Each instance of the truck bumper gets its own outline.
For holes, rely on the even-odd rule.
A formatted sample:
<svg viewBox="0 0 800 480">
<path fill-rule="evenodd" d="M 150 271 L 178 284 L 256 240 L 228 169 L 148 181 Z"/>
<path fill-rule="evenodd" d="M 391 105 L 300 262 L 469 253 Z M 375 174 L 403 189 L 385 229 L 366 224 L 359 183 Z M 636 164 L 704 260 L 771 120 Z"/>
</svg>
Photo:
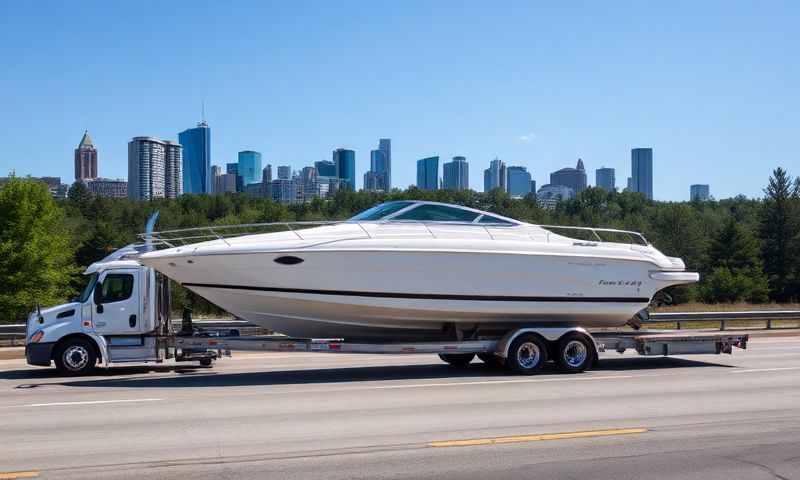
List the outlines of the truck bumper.
<svg viewBox="0 0 800 480">
<path fill-rule="evenodd" d="M 42 343 L 32 343 L 26 344 L 25 351 L 27 363 L 31 365 L 44 366 L 50 366 L 51 362 L 52 351 L 56 342 L 44 342 Z"/>
</svg>

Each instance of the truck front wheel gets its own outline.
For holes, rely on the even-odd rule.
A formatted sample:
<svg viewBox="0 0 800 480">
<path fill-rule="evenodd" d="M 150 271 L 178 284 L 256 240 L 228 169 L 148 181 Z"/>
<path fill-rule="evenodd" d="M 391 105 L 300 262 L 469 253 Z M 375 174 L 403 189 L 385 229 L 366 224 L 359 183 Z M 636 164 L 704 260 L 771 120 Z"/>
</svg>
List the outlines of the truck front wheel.
<svg viewBox="0 0 800 480">
<path fill-rule="evenodd" d="M 61 374 L 70 376 L 87 375 L 94 369 L 97 359 L 94 347 L 88 340 L 80 338 L 73 338 L 65 341 L 57 347 L 54 357 L 55 364 L 57 369 Z"/>
</svg>

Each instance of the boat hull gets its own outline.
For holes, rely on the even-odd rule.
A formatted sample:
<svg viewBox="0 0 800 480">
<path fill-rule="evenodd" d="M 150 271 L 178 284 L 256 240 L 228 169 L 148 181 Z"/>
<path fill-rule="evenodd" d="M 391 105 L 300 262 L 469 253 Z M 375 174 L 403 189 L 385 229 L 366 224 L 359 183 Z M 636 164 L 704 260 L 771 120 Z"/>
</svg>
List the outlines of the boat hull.
<svg viewBox="0 0 800 480">
<path fill-rule="evenodd" d="M 623 325 L 647 305 L 658 290 L 675 283 L 651 278 L 652 263 L 640 260 L 574 255 L 561 255 L 499 251 L 366 250 L 307 250 L 208 255 L 156 256 L 142 260 L 211 302 L 239 317 L 286 335 L 321 338 L 393 338 L 444 335 L 451 335 L 454 329 L 483 331 L 508 329 L 518 325 L 547 323 L 593 327 L 614 327 Z M 282 257 L 294 257 L 303 261 L 290 265 L 275 262 Z"/>
</svg>

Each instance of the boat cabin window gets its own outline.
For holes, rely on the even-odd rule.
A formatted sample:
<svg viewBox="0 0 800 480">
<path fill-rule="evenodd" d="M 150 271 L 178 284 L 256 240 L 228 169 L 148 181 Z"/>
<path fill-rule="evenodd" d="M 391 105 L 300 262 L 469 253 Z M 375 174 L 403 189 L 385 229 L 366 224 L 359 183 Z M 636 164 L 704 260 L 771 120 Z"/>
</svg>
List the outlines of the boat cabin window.
<svg viewBox="0 0 800 480">
<path fill-rule="evenodd" d="M 441 205 L 429 204 L 422 204 L 413 209 L 393 217 L 392 220 L 430 221 L 468 222 L 474 221 L 480 214 L 476 212 Z"/>
<path fill-rule="evenodd" d="M 379 220 L 398 211 L 411 205 L 414 202 L 406 201 L 395 201 L 381 204 L 364 211 L 353 217 L 349 220 L 362 221 L 374 221 Z"/>
<path fill-rule="evenodd" d="M 506 220 L 501 219 L 490 215 L 483 215 L 478 221 L 478 223 L 483 224 L 493 224 L 508 225 L 512 225 L 512 223 Z"/>
</svg>

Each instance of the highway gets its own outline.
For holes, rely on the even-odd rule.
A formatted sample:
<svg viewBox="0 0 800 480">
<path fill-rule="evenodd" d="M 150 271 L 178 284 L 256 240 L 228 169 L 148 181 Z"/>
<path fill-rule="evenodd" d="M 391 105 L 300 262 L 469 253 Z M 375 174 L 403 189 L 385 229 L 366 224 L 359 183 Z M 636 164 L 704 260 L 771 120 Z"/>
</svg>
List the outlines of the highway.
<svg viewBox="0 0 800 480">
<path fill-rule="evenodd" d="M 477 359 L 467 370 L 455 370 L 429 355 L 388 356 L 305 353 L 235 353 L 233 358 L 220 360 L 213 368 L 174 369 L 174 365 L 114 368 L 109 374 L 83 378 L 58 378 L 53 370 L 29 367 L 21 359 L 0 359 L 0 478 L 116 479 L 153 478 L 319 479 L 358 478 L 405 479 L 569 478 L 574 479 L 800 479 L 800 337 L 760 337 L 732 355 L 643 358 L 633 353 L 605 353 L 595 371 L 567 376 L 551 370 L 534 377 L 513 376 L 486 368 Z"/>
</svg>

